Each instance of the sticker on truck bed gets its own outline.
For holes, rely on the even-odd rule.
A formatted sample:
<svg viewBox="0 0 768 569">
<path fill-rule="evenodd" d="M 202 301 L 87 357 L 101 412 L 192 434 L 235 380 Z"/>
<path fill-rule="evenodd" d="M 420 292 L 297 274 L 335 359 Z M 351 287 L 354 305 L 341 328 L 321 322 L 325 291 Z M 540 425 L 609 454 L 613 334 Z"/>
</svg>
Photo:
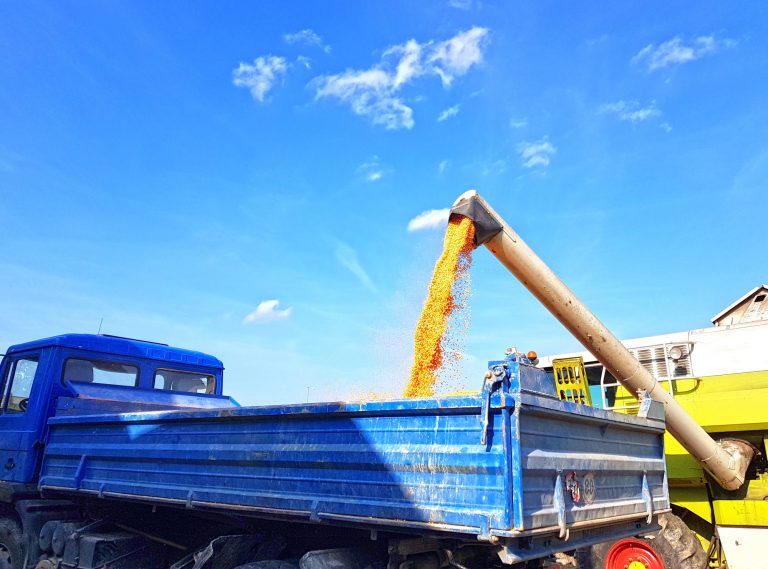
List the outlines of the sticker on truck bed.
<svg viewBox="0 0 768 569">
<path fill-rule="evenodd" d="M 595 478 L 594 473 L 589 472 L 584 478 L 582 482 L 582 486 L 584 502 L 588 505 L 593 503 L 595 499 L 596 493 Z"/>
<path fill-rule="evenodd" d="M 576 472 L 574 471 L 566 475 L 565 482 L 565 486 L 566 492 L 570 493 L 572 501 L 575 503 L 579 502 L 581 498 L 580 493 L 579 482 L 577 478 Z"/>
</svg>

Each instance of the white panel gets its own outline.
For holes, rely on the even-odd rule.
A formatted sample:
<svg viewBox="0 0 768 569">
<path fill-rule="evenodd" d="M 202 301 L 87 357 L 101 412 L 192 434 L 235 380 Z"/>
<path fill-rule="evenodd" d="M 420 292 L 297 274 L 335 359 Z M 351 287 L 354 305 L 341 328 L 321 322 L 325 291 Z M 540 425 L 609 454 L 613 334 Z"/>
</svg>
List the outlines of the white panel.
<svg viewBox="0 0 768 569">
<path fill-rule="evenodd" d="M 738 325 L 731 327 L 716 327 L 622 341 L 635 355 L 645 347 L 647 361 L 644 367 L 653 373 L 660 362 L 652 357 L 650 348 L 665 344 L 669 347 L 676 346 L 691 346 L 690 354 L 683 350 L 686 356 L 682 362 L 686 372 L 698 377 L 768 370 L 768 327 L 768 322 L 763 321 Z M 539 367 L 551 366 L 552 358 L 583 356 L 586 364 L 596 361 L 593 355 L 586 352 L 540 357 Z"/>
<path fill-rule="evenodd" d="M 768 369 L 768 352 L 765 348 L 768 343 L 768 325 L 764 323 L 754 323 L 728 328 L 716 328 L 692 331 L 690 337 L 694 344 L 692 355 L 694 372 L 698 376 L 720 375 Z"/>
<path fill-rule="evenodd" d="M 718 531 L 729 569 L 768 569 L 768 556 L 766 552 L 766 543 L 768 543 L 768 528 L 740 527 L 717 526 Z"/>
</svg>

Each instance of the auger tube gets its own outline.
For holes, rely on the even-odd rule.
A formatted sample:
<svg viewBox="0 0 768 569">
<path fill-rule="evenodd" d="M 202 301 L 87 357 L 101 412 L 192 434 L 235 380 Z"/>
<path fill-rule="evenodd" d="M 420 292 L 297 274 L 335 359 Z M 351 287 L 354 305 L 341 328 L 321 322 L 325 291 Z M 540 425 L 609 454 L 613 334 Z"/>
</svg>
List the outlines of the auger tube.
<svg viewBox="0 0 768 569">
<path fill-rule="evenodd" d="M 667 429 L 682 445 L 717 481 L 726 490 L 736 490 L 742 486 L 747 468 L 754 455 L 755 449 L 745 441 L 731 439 L 716 441 L 711 438 L 620 342 L 531 249 L 488 204 L 476 191 L 470 190 L 460 196 L 451 209 L 451 216 L 461 215 L 472 219 L 476 227 L 476 246 L 484 244 L 496 257 L 605 367 L 628 391 L 637 397 L 641 390 L 665 406 Z"/>
</svg>

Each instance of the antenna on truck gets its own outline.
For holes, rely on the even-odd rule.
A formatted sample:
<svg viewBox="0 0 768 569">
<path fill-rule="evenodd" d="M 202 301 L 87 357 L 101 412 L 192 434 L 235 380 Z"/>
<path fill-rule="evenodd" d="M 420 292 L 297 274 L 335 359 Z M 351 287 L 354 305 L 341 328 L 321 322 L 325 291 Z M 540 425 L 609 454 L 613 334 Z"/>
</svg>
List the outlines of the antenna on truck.
<svg viewBox="0 0 768 569">
<path fill-rule="evenodd" d="M 103 315 L 100 320 L 99 326 L 98 328 L 97 335 L 100 335 L 101 333 L 102 326 L 103 322 Z"/>
</svg>

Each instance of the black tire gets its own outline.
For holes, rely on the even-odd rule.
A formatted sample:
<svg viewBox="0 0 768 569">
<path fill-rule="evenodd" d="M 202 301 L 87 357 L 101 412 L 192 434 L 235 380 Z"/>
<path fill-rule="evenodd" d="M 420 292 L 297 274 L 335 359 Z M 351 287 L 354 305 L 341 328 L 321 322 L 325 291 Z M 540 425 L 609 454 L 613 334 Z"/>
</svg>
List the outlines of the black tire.
<svg viewBox="0 0 768 569">
<path fill-rule="evenodd" d="M 234 569 L 298 569 L 298 563 L 282 560 L 263 560 L 261 561 L 253 562 L 238 566 Z"/>
<path fill-rule="evenodd" d="M 23 534 L 21 529 L 17 522 L 9 518 L 0 518 L 0 569 L 23 569 L 24 556 L 23 543 Z"/>
<path fill-rule="evenodd" d="M 654 534 L 636 539 L 658 555 L 663 563 L 664 569 L 706 569 L 708 565 L 706 553 L 696 535 L 679 517 L 673 514 L 663 514 L 659 517 L 658 522 L 662 529 Z M 576 551 L 579 569 L 615 569 L 607 568 L 606 560 L 613 547 L 624 540 L 614 540 Z"/>
</svg>

